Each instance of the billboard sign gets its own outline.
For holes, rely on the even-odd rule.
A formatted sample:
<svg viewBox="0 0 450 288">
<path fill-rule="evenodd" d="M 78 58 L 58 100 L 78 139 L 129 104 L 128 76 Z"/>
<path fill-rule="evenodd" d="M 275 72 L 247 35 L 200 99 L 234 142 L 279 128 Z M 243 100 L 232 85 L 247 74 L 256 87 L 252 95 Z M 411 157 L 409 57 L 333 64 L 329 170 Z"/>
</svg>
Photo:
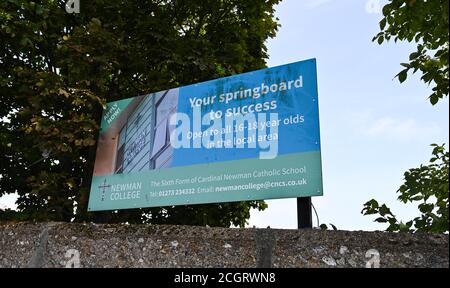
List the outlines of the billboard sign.
<svg viewBox="0 0 450 288">
<path fill-rule="evenodd" d="M 299 62 L 218 79 L 150 94 L 108 103 L 103 113 L 89 201 L 89 211 L 93 211 L 239 201 L 316 196 L 323 195 L 320 141 L 316 63 L 314 59 Z"/>
</svg>

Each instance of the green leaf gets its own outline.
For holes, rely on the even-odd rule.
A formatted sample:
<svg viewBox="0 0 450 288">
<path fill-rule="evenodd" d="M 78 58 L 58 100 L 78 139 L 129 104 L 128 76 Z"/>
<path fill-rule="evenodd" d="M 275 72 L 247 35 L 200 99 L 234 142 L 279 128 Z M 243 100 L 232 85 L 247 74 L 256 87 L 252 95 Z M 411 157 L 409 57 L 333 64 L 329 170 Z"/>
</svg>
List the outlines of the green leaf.
<svg viewBox="0 0 450 288">
<path fill-rule="evenodd" d="M 384 30 L 386 26 L 387 20 L 388 19 L 384 18 L 380 21 L 379 25 L 380 23 L 380 29 L 383 30 Z"/>
<path fill-rule="evenodd" d="M 388 222 L 388 220 L 382 217 L 378 217 L 380 218 L 377 218 L 374 220 L 375 222 L 384 223 Z"/>
<path fill-rule="evenodd" d="M 386 215 L 392 215 L 392 214 L 389 208 L 384 204 L 380 207 L 379 213 L 381 213 L 379 214 L 383 216 Z"/>
<path fill-rule="evenodd" d="M 379 206 L 378 202 L 374 199 L 371 199 L 370 201 L 365 204 L 368 205 L 369 205 L 374 208 L 378 208 Z"/>
<path fill-rule="evenodd" d="M 102 23 L 101 22 L 98 18 L 93 18 L 92 17 L 91 22 L 97 26 L 101 26 Z"/>
<path fill-rule="evenodd" d="M 423 213 L 429 213 L 434 209 L 434 205 L 432 204 L 423 204 L 419 205 L 419 210 Z"/>
<path fill-rule="evenodd" d="M 388 4 L 384 6 L 382 10 L 384 16 L 387 16 L 390 12 L 391 6 L 392 5 Z"/>
<path fill-rule="evenodd" d="M 407 73 L 408 69 L 406 69 L 402 71 L 397 75 L 400 82 L 401 83 L 403 83 L 407 78 Z"/>
<path fill-rule="evenodd" d="M 419 55 L 420 57 L 420 53 L 416 52 L 414 52 L 410 54 L 409 59 L 412 60 L 416 59 Z"/>
<path fill-rule="evenodd" d="M 438 95 L 434 93 L 435 94 L 433 94 L 429 97 L 430 101 L 430 102 L 432 105 L 436 105 L 439 101 L 439 99 Z"/>
</svg>

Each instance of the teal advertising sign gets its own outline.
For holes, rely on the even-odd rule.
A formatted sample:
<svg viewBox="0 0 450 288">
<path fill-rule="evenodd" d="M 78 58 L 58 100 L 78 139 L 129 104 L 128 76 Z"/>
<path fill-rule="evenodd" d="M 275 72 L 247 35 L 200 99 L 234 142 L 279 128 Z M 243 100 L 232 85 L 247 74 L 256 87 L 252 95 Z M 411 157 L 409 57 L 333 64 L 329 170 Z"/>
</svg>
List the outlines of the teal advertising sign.
<svg viewBox="0 0 450 288">
<path fill-rule="evenodd" d="M 313 59 L 232 76 L 109 103 L 103 113 L 89 202 L 89 211 L 94 211 L 240 201 L 315 196 L 323 196 L 320 144 L 316 60 Z"/>
</svg>

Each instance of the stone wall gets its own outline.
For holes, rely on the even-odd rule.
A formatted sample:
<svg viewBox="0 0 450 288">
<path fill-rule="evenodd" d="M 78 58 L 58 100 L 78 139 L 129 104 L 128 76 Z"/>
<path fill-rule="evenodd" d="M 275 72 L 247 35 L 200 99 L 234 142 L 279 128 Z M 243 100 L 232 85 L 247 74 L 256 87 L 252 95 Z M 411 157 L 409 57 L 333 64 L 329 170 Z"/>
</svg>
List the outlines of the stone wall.
<svg viewBox="0 0 450 288">
<path fill-rule="evenodd" d="M 302 230 L 248 229 L 231 229 L 181 226 L 131 225 L 107 225 L 60 223 L 42 223 L 38 224 L 20 223 L 2 223 L 0 227 L 0 267 L 246 267 L 412 267 L 449 267 L 449 235 L 388 233 L 384 232 L 365 232 Z"/>
</svg>

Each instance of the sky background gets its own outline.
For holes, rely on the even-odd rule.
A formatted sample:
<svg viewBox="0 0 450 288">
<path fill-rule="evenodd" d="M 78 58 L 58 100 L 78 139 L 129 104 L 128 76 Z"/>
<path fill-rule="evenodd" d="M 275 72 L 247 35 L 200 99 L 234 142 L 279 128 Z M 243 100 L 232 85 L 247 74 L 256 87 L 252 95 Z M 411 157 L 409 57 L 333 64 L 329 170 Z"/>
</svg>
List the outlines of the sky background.
<svg viewBox="0 0 450 288">
<path fill-rule="evenodd" d="M 415 45 L 406 43 L 392 43 L 379 45 L 370 41 L 379 30 L 378 22 L 382 19 L 380 9 L 386 1 L 370 0 L 285 0 L 275 9 L 281 25 L 276 37 L 267 42 L 269 55 L 268 66 L 271 67 L 316 57 L 318 64 L 319 99 L 324 187 L 324 196 L 313 198 L 313 203 L 319 213 L 320 223 L 332 223 L 342 230 L 382 230 L 387 226 L 373 222 L 374 217 L 364 216 L 360 213 L 364 203 L 373 198 L 391 207 L 392 211 L 402 219 L 408 220 L 416 216 L 416 209 L 410 205 L 405 205 L 397 201 L 397 189 L 401 185 L 404 171 L 428 162 L 431 155 L 431 143 L 448 143 L 449 109 L 448 98 L 433 107 L 427 99 L 431 89 L 416 76 L 410 76 L 402 85 L 394 77 L 402 68 L 399 63 L 408 61 L 409 54 L 414 51 Z M 248 226 L 296 229 L 297 225 L 296 199 L 266 201 L 270 207 L 262 212 L 252 211 Z M 14 208 L 15 195 L 0 197 L 0 207 Z M 317 226 L 315 215 L 313 215 L 313 225 Z"/>
<path fill-rule="evenodd" d="M 388 205 L 400 219 L 409 220 L 418 215 L 415 206 L 405 205 L 397 201 L 397 190 L 403 182 L 403 172 L 427 162 L 431 157 L 431 143 L 448 143 L 449 109 L 448 99 L 433 106 L 426 100 L 432 90 L 421 81 L 419 75 L 410 77 L 402 85 L 394 76 L 403 69 L 399 63 L 408 62 L 409 53 L 414 51 L 415 45 L 407 43 L 391 43 L 380 45 L 371 41 L 379 31 L 379 22 L 382 18 L 381 7 L 388 1 L 368 0 L 285 0 L 275 9 L 281 25 L 276 37 L 267 42 L 269 56 L 268 66 L 272 67 L 309 58 L 317 58 L 324 189 L 324 196 L 312 198 L 322 224 L 332 223 L 342 230 L 384 230 L 386 225 L 373 223 L 373 217 L 360 214 L 364 203 L 373 198 Z M 249 223 L 250 227 L 297 228 L 296 199 L 266 201 L 270 207 L 263 212 L 253 211 Z M 318 225 L 313 213 L 313 226 Z"/>
</svg>

